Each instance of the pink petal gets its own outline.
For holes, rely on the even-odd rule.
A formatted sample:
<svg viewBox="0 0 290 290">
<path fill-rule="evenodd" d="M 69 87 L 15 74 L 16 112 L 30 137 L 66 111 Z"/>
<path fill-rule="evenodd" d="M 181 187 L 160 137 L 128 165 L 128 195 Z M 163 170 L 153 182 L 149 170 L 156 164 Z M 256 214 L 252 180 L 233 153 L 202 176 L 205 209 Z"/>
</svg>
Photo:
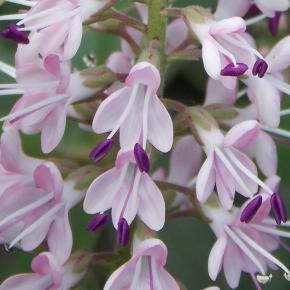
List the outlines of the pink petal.
<svg viewBox="0 0 290 290">
<path fill-rule="evenodd" d="M 177 142 L 172 151 L 170 159 L 169 172 L 168 181 L 176 184 L 183 185 L 188 184 L 194 177 L 198 171 L 201 166 L 202 150 L 200 146 L 192 136 L 184 136 Z"/>
<path fill-rule="evenodd" d="M 215 103 L 232 105 L 235 103 L 237 95 L 237 89 L 236 85 L 233 89 L 228 89 L 219 81 L 217 81 L 211 78 L 210 77 L 207 83 L 206 95 L 205 104 L 203 105 L 217 104 Z"/>
<path fill-rule="evenodd" d="M 149 105 L 148 124 L 148 138 L 151 144 L 157 149 L 162 152 L 168 152 L 171 148 L 173 144 L 173 124 L 170 116 L 168 112 L 165 107 L 157 96 L 155 95 L 151 97 Z"/>
<path fill-rule="evenodd" d="M 210 27 L 209 32 L 212 36 L 218 36 L 233 33 L 241 33 L 246 31 L 246 24 L 243 18 L 239 17 L 231 17 L 233 18 L 228 18 L 215 23 Z"/>
<path fill-rule="evenodd" d="M 128 74 L 130 70 L 131 66 L 131 58 L 128 57 L 126 53 L 119 51 L 112 53 L 107 60 L 106 64 L 114 73 L 121 74 Z"/>
<path fill-rule="evenodd" d="M 51 162 L 45 162 L 38 166 L 34 172 L 34 178 L 36 186 L 43 189 L 45 192 L 49 193 L 53 192 L 55 194 L 55 198 L 59 200 L 61 199 L 61 197 L 63 189 L 63 180 L 61 174 L 55 164 Z"/>
<path fill-rule="evenodd" d="M 132 68 L 126 80 L 126 85 L 132 87 L 136 84 L 142 84 L 146 86 L 148 86 L 151 91 L 152 95 L 155 95 L 159 87 L 160 83 L 160 76 L 159 72 L 155 66 L 147 62 L 139 62 Z"/>
<path fill-rule="evenodd" d="M 155 231 L 159 231 L 164 225 L 165 219 L 165 203 L 162 194 L 159 189 L 149 176 L 147 173 L 143 173 L 141 178 L 139 190 L 140 201 L 140 205 L 138 210 L 138 214 L 141 220 L 150 228 Z"/>
<path fill-rule="evenodd" d="M 217 8 L 216 7 L 215 17 L 217 20 L 226 19 L 235 16 L 241 16 L 241 17 L 245 15 L 249 9 L 253 1 L 249 0 L 234 0 L 236 1 L 228 0 L 219 0 Z"/>
<path fill-rule="evenodd" d="M 171 22 L 167 27 L 166 33 L 167 43 L 167 53 L 170 53 L 174 51 L 180 47 L 187 39 L 188 35 L 188 30 L 187 26 L 183 20 L 184 19 L 176 19 Z"/>
<path fill-rule="evenodd" d="M 50 251 L 61 263 L 65 263 L 71 254 L 73 241 L 72 237 L 72 233 L 68 217 L 68 212 L 64 212 L 57 217 L 52 224 L 48 234 L 48 240 L 47 238 L 48 246 Z"/>
<path fill-rule="evenodd" d="M 65 59 L 70 59 L 76 54 L 78 49 L 79 49 L 82 37 L 82 20 L 80 15 L 78 15 L 74 17 L 72 21 L 70 21 L 70 28 L 68 32 L 67 38 L 64 44 L 64 55 Z"/>
<path fill-rule="evenodd" d="M 254 143 L 254 155 L 258 166 L 262 172 L 265 176 L 271 176 L 277 173 L 278 155 L 276 145 L 273 139 L 267 134 L 261 131 Z"/>
<path fill-rule="evenodd" d="M 123 180 L 122 185 L 118 187 L 119 191 L 116 194 L 112 203 L 112 216 L 113 224 L 116 229 L 118 228 L 118 222 L 121 216 L 125 218 L 129 225 L 130 225 L 136 216 L 139 206 L 139 191 L 140 173 L 138 172 L 134 176 L 134 170 L 133 165 L 128 171 L 126 178 Z"/>
<path fill-rule="evenodd" d="M 200 202 L 205 202 L 209 197 L 212 193 L 215 185 L 215 177 L 214 162 L 213 153 L 211 153 L 207 158 L 203 164 L 199 172 L 197 177 L 196 190 L 197 197 Z"/>
<path fill-rule="evenodd" d="M 240 252 L 232 243 L 228 243 L 228 245 L 225 252 L 223 266 L 226 279 L 229 286 L 234 289 L 238 287 L 240 280 L 241 273 L 242 267 L 242 260 Z"/>
<path fill-rule="evenodd" d="M 20 274 L 11 277 L 5 280 L 0 286 L 0 290 L 11 290 L 15 289 L 28 290 L 34 289 L 35 290 L 41 290 L 45 289 L 50 286 L 50 281 L 44 280 L 42 276 L 37 274 Z"/>
<path fill-rule="evenodd" d="M 235 194 L 235 185 L 230 173 L 224 166 L 222 162 L 216 156 L 215 161 L 216 182 L 217 191 L 221 205 L 226 209 L 228 210 L 232 208 L 234 200 Z"/>
<path fill-rule="evenodd" d="M 279 92 L 267 79 L 253 78 L 247 82 L 248 86 L 248 95 L 251 101 L 255 104 L 259 117 L 260 121 L 265 124 L 272 127 L 278 127 L 280 122 L 280 111 L 281 97 Z"/>
<path fill-rule="evenodd" d="M 140 16 L 143 23 L 146 24 L 148 23 L 148 11 L 147 6 L 143 3 L 137 3 L 139 2 L 133 4 L 135 5 L 137 11 Z"/>
<path fill-rule="evenodd" d="M 240 123 L 231 128 L 225 136 L 223 146 L 228 147 L 233 146 L 238 148 L 242 148 L 247 146 L 257 137 L 260 132 L 260 126 L 258 122 L 254 120 L 249 120 Z"/>
<path fill-rule="evenodd" d="M 92 127 L 95 132 L 99 134 L 107 132 L 112 130 L 116 126 L 117 122 L 120 118 L 125 108 L 128 103 L 131 91 L 127 88 L 121 88 L 112 94 L 102 102 L 97 111 L 94 117 Z"/>
<path fill-rule="evenodd" d="M 49 252 L 43 252 L 35 257 L 32 261 L 31 267 L 34 272 L 43 275 L 51 274 L 53 279 L 55 283 L 59 282 L 61 278 L 61 268 L 59 263 L 55 257 Z"/>
<path fill-rule="evenodd" d="M 41 135 L 41 145 L 43 153 L 50 153 L 58 145 L 62 138 L 65 130 L 66 124 L 67 105 L 66 104 L 62 102 L 63 103 L 59 103 L 55 106 L 54 106 L 52 110 L 46 118 L 43 124 Z"/>
<path fill-rule="evenodd" d="M 144 100 L 143 102 L 143 97 L 139 96 L 138 95 L 127 117 L 123 123 L 120 129 L 120 145 L 123 150 L 129 150 L 133 148 L 136 143 L 138 143 L 141 135 L 142 123 L 142 114 L 143 106 Z"/>
<path fill-rule="evenodd" d="M 286 37 L 279 41 L 273 48 L 268 55 L 267 54 L 266 60 L 269 66 L 268 72 L 274 73 L 279 72 L 281 72 L 288 68 L 290 65 L 289 53 L 290 47 L 290 36 L 286 36 Z"/>
<path fill-rule="evenodd" d="M 264 1 L 266 0 L 255 0 L 255 2 L 259 9 L 265 14 L 269 17 L 273 17 L 274 12 L 277 11 L 281 11 L 281 12 L 285 11 L 289 9 L 290 4 L 288 0 L 279 0 L 281 1 L 270 0 Z"/>
<path fill-rule="evenodd" d="M 90 214 L 94 214 L 108 210 L 112 205 L 114 197 L 118 190 L 119 190 L 118 185 L 118 179 L 120 172 L 114 168 L 107 171 L 95 179 L 88 189 L 84 202 L 84 211 Z"/>
<path fill-rule="evenodd" d="M 124 289 L 129 288 L 133 279 L 136 265 L 137 264 L 133 261 L 129 261 L 114 271 L 107 281 L 104 287 L 104 290 L 109 290 Z"/>
<path fill-rule="evenodd" d="M 209 255 L 208 266 L 208 270 L 210 278 L 215 281 L 221 269 L 222 264 L 224 255 L 228 241 L 226 234 L 222 234 L 217 240 L 211 250 Z"/>
<path fill-rule="evenodd" d="M 208 37 L 207 39 L 206 37 L 202 44 L 202 56 L 205 70 L 210 77 L 216 80 L 219 79 L 221 70 L 221 64 L 220 55 L 218 50 L 212 38 Z"/>
</svg>

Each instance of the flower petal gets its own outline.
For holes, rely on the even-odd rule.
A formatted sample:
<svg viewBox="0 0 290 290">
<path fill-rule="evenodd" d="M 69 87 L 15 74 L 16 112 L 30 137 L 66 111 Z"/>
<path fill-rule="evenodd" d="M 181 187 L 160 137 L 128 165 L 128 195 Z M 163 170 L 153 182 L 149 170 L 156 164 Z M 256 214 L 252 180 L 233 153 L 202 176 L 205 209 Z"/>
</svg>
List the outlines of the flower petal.
<svg viewBox="0 0 290 290">
<path fill-rule="evenodd" d="M 167 110 L 163 104 L 157 96 L 156 94 L 150 98 L 148 117 L 148 138 L 151 144 L 157 149 L 162 152 L 167 152 L 171 149 L 173 142 L 173 124 L 170 116 Z"/>
<path fill-rule="evenodd" d="M 245 15 L 249 9 L 253 1 L 249 0 L 235 0 L 234 2 L 231 0 L 218 0 L 218 5 L 214 14 L 216 19 L 218 20 L 222 19 L 226 19 L 235 16 L 241 16 L 241 17 Z"/>
<path fill-rule="evenodd" d="M 83 207 L 85 212 L 90 214 L 94 214 L 105 211 L 112 207 L 114 196 L 119 190 L 118 178 L 120 174 L 120 172 L 114 168 L 107 171 L 95 179 L 88 189 L 87 193 L 85 198 Z"/>
<path fill-rule="evenodd" d="M 222 264 L 227 244 L 228 240 L 226 234 L 222 234 L 217 240 L 211 250 L 209 255 L 208 266 L 208 270 L 210 278 L 215 281 L 221 269 Z"/>
<path fill-rule="evenodd" d="M 197 178 L 196 189 L 196 193 L 197 197 L 200 202 L 205 202 L 209 197 L 212 193 L 215 185 L 215 175 L 214 162 L 213 153 L 211 153 L 207 158 L 203 164 L 198 174 Z"/>
<path fill-rule="evenodd" d="M 223 144 L 223 146 L 228 147 L 233 146 L 237 148 L 242 148 L 247 146 L 257 137 L 260 132 L 260 127 L 259 123 L 255 120 L 249 120 L 240 123 L 231 128 L 225 136 Z"/>
<path fill-rule="evenodd" d="M 206 37 L 202 43 L 202 55 L 204 67 L 208 75 L 212 78 L 216 80 L 219 79 L 221 70 L 221 63 L 219 51 L 216 46 L 214 42 L 214 40 L 209 37 L 207 39 Z"/>
<path fill-rule="evenodd" d="M 213 36 L 218 36 L 233 33 L 238 33 L 245 32 L 246 30 L 246 24 L 243 18 L 239 17 L 233 17 L 225 19 L 224 19 L 217 22 L 212 25 L 209 30 L 209 34 L 211 34 Z"/>
<path fill-rule="evenodd" d="M 164 225 L 165 221 L 165 203 L 162 194 L 159 189 L 149 176 L 147 173 L 143 173 L 141 178 L 139 190 L 140 202 L 140 206 L 138 210 L 138 214 L 141 220 L 150 228 L 155 231 L 159 231 Z"/>
</svg>

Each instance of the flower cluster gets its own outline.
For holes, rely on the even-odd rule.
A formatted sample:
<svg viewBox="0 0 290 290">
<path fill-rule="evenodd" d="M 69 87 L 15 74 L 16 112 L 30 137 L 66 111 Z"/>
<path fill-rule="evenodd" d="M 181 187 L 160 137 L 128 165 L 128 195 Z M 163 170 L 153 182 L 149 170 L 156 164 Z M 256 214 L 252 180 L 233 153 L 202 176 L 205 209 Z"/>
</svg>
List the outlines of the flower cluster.
<svg viewBox="0 0 290 290">
<path fill-rule="evenodd" d="M 36 254 L 31 263 L 32 273 L 12 276 L 0 284 L 0 290 L 70 290 L 79 285 L 95 267 L 101 272 L 105 269 L 108 279 L 102 286 L 104 290 L 178 290 L 187 288 L 165 269 L 168 251 L 158 235 L 167 220 L 183 217 L 193 217 L 199 219 L 214 232 L 217 240 L 209 252 L 208 275 L 214 282 L 222 268 L 228 285 L 234 289 L 239 287 L 242 271 L 249 274 L 258 290 L 272 279 L 271 270 L 282 269 L 285 280 L 290 282 L 290 269 L 272 253 L 280 247 L 289 252 L 289 247 L 281 238 L 290 238 L 287 206 L 279 187 L 277 142 L 289 144 L 290 133 L 279 127 L 281 117 L 290 114 L 289 110 L 281 110 L 282 102 L 290 92 L 287 75 L 290 64 L 290 36 L 285 34 L 289 0 L 219 0 L 215 10 L 196 5 L 177 7 L 170 5 L 167 0 L 135 1 L 123 10 L 118 0 L 6 0 L 2 7 L 17 5 L 23 7 L 14 14 L 0 15 L 0 21 L 10 21 L 0 32 L 3 42 L 12 41 L 17 44 L 14 67 L 0 60 L 0 73 L 10 78 L 11 82 L 0 84 L 0 96 L 19 96 L 10 112 L 0 118 L 3 123 L 0 141 L 0 242 L 7 251 L 15 249 Z M 207 83 L 202 103 L 197 104 L 195 98 L 183 102 L 175 89 L 168 93 L 171 79 L 168 69 L 183 61 L 201 62 Z M 83 212 L 93 216 L 81 234 L 91 236 L 93 232 L 105 236 L 106 232 L 101 230 L 111 218 L 114 230 L 107 238 L 111 251 L 102 252 L 97 248 L 86 251 L 86 244 L 73 253 L 74 234 L 71 228 L 69 214 L 73 215 L 77 205 L 82 205 Z M 93 54 L 82 56 L 86 69 L 79 70 L 74 63 L 85 40 L 82 36 L 89 30 L 97 35 L 103 33 L 118 36 L 121 50 L 112 52 L 102 64 Z M 79 148 L 81 143 L 92 147 L 85 157 L 58 150 L 66 129 L 67 118 L 78 125 L 77 129 L 68 126 L 68 135 L 72 130 L 81 130 L 88 139 L 75 140 L 75 147 Z M 40 134 L 41 154 L 38 158 L 26 155 L 22 150 L 21 139 L 22 135 Z M 270 37 L 282 36 L 274 45 L 260 43 L 263 33 L 256 39 L 256 31 L 252 27 L 257 27 Z M 215 285 L 204 290 L 219 290 Z M 192 290 L 195 285 L 187 285 Z"/>
</svg>

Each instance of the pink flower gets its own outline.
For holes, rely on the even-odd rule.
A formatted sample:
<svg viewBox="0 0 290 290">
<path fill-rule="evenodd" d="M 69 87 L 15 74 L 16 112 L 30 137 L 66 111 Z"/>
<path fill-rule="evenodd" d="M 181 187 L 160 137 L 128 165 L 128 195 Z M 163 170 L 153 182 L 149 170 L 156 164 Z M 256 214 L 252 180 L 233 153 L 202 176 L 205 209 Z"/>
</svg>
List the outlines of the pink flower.
<svg viewBox="0 0 290 290">
<path fill-rule="evenodd" d="M 279 41 L 269 53 L 265 59 L 269 67 L 267 72 L 263 78 L 259 78 L 258 76 L 251 76 L 243 82 L 248 86 L 248 95 L 250 99 L 255 106 L 259 117 L 262 123 L 271 127 L 278 127 L 280 120 L 280 106 L 282 93 L 290 95 L 290 86 L 284 81 L 282 72 L 288 68 L 290 64 L 288 52 L 290 48 L 290 36 L 288 36 Z"/>
<path fill-rule="evenodd" d="M 0 198 L 0 239 L 1 243 L 6 244 L 11 248 L 15 246 L 20 248 L 25 251 L 31 251 L 39 246 L 47 236 L 48 249 L 63 263 L 69 257 L 72 247 L 72 235 L 69 223 L 68 215 L 68 211 L 82 200 L 82 194 L 73 189 L 73 183 L 69 181 L 64 183 L 60 173 L 55 165 L 50 162 L 45 162 L 37 166 L 33 174 L 34 183 L 25 185 L 21 184 L 16 184 L 6 189 Z"/>
<path fill-rule="evenodd" d="M 118 155 L 116 162 L 115 167 L 107 171 L 95 179 L 88 189 L 84 202 L 84 211 L 90 214 L 103 213 L 112 207 L 112 218 L 114 226 L 120 232 L 119 222 L 124 219 L 129 226 L 137 215 L 152 230 L 158 231 L 163 227 L 165 220 L 165 204 L 162 194 L 149 175 L 146 171 L 141 172 L 135 162 L 133 152 L 125 152 Z"/>
<path fill-rule="evenodd" d="M 74 260 L 70 260 L 64 265 L 57 260 L 55 256 L 48 252 L 43 252 L 35 257 L 32 261 L 31 266 L 33 273 L 21 274 L 13 276 L 5 280 L 0 286 L 0 290 L 10 290 L 15 289 L 22 290 L 31 289 L 38 290 L 57 289 L 68 290 L 75 286 L 83 277 L 86 271 L 76 272 L 74 270 L 75 265 L 80 262 L 84 258 L 80 255 L 78 255 L 79 261 Z"/>
<path fill-rule="evenodd" d="M 42 152 L 49 153 L 58 145 L 61 140 L 65 130 L 66 120 L 67 115 L 71 109 L 70 105 L 75 102 L 92 96 L 97 90 L 87 88 L 83 86 L 84 77 L 77 72 L 71 74 L 70 63 L 61 59 L 61 55 L 51 54 L 43 58 L 39 57 L 31 60 L 26 56 L 21 57 L 19 61 L 19 66 L 16 71 L 18 86 L 24 88 L 24 95 L 15 104 L 10 114 L 0 120 L 5 121 L 4 128 L 12 126 L 28 134 L 41 132 L 41 138 Z M 38 86 L 33 87 L 36 81 Z"/>
<path fill-rule="evenodd" d="M 171 149 L 173 141 L 173 125 L 170 116 L 165 107 L 159 99 L 157 93 L 160 83 L 160 76 L 156 67 L 147 62 L 142 62 L 135 65 L 131 70 L 125 82 L 125 87 L 117 90 L 101 103 L 94 118 L 92 127 L 95 132 L 99 134 L 110 132 L 107 139 L 111 139 L 119 130 L 121 148 L 125 150 L 132 150 L 134 146 L 140 139 L 144 148 L 148 140 L 158 151 L 166 152 Z"/>
<path fill-rule="evenodd" d="M 229 209 L 232 207 L 236 191 L 245 196 L 250 197 L 258 191 L 258 184 L 261 185 L 260 181 L 257 177 L 257 170 L 255 165 L 250 158 L 239 150 L 249 145 L 256 138 L 260 131 L 260 127 L 257 121 L 252 120 L 242 122 L 234 127 L 224 136 L 219 129 L 214 126 L 208 131 L 197 127 L 199 135 L 204 145 L 204 149 L 206 153 L 207 157 L 198 174 L 197 178 L 196 189 L 197 197 L 200 202 L 205 202 L 213 192 L 215 185 L 216 187 L 220 202 L 225 209 Z"/>
<path fill-rule="evenodd" d="M 257 59 L 263 59 L 262 55 L 250 45 L 244 34 L 246 30 L 246 23 L 241 17 L 234 17 L 226 19 L 217 22 L 207 11 L 202 9 L 192 8 L 194 13 L 203 20 L 196 22 L 187 16 L 186 20 L 189 27 L 199 39 L 202 45 L 202 56 L 205 69 L 209 76 L 216 80 L 221 80 L 224 85 L 228 88 L 233 89 L 236 84 L 236 77 L 240 76 L 246 73 L 248 69 L 248 64 L 250 64 Z"/>
<path fill-rule="evenodd" d="M 82 23 L 87 20 L 92 16 L 111 4 L 112 0 L 93 1 L 95 0 L 43 0 L 37 2 L 27 13 L 20 15 L 12 16 L 8 19 L 12 20 L 21 19 L 17 24 L 19 32 L 27 31 L 31 31 L 28 44 L 20 45 L 21 48 L 26 45 L 33 55 L 39 54 L 44 55 L 53 54 L 60 51 L 64 56 L 65 59 L 71 59 L 76 53 L 80 45 L 82 37 Z M 45 40 L 50 39 L 49 43 Z"/>
<path fill-rule="evenodd" d="M 251 222 L 246 224 L 240 222 L 241 209 L 234 208 L 232 213 L 226 211 L 221 208 L 206 208 L 205 211 L 213 222 L 210 225 L 216 236 L 217 240 L 210 252 L 208 264 L 208 268 L 209 274 L 212 280 L 216 280 L 218 274 L 223 267 L 226 280 L 231 288 L 236 288 L 239 284 L 240 277 L 242 271 L 250 274 L 255 284 L 258 282 L 263 283 L 269 282 L 272 275 L 268 275 L 268 268 L 276 270 L 278 266 L 285 272 L 284 277 L 289 281 L 290 275 L 288 268 L 279 260 L 272 255 L 272 252 L 276 250 L 280 244 L 283 248 L 285 244 L 279 238 L 284 237 L 290 238 L 289 233 L 280 229 L 275 225 L 275 221 L 271 218 L 267 217 L 271 208 L 269 200 L 263 204 L 262 207 Z M 288 227 L 290 223 L 286 223 L 282 227 Z"/>
<path fill-rule="evenodd" d="M 179 290 L 180 288 L 174 279 L 164 268 L 167 258 L 167 251 L 166 247 L 162 241 L 157 239 L 148 239 L 141 242 L 134 250 L 132 258 L 126 263 L 116 270 L 109 278 L 105 285 L 104 290 L 139 289 Z"/>
<path fill-rule="evenodd" d="M 34 158 L 29 157 L 22 151 L 21 142 L 19 135 L 17 131 L 13 129 L 9 129 L 4 131 L 1 136 L 0 155 L 0 173 L 1 189 L 0 196 L 5 190 L 11 186 L 15 185 L 24 186 L 25 184 L 29 184 L 32 180 L 32 174 L 36 167 L 42 163 L 42 160 Z"/>
</svg>

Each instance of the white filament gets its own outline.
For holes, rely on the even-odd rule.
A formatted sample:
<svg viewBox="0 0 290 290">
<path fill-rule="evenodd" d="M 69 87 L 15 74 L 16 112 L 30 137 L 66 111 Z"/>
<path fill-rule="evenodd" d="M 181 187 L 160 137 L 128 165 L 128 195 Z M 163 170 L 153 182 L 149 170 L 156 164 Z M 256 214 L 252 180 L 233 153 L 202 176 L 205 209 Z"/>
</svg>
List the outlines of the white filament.
<svg viewBox="0 0 290 290">
<path fill-rule="evenodd" d="M 288 232 L 274 228 L 270 228 L 265 226 L 253 224 L 250 224 L 251 227 L 254 228 L 259 231 L 276 236 L 284 237 L 286 238 L 290 238 L 290 232 Z"/>
<path fill-rule="evenodd" d="M 143 124 L 142 128 L 143 142 L 142 146 L 144 150 L 146 149 L 146 145 L 148 136 L 148 117 L 149 105 L 151 97 L 151 91 L 148 86 L 146 92 L 144 101 L 143 112 Z"/>
<path fill-rule="evenodd" d="M 15 79 L 16 77 L 16 69 L 13 67 L 1 61 L 0 62 L 0 70 L 6 74 L 7 75 Z"/>
<path fill-rule="evenodd" d="M 0 21 L 4 21 L 15 20 L 23 19 L 27 14 L 12 14 L 8 15 L 1 15 L 0 17 Z"/>
<path fill-rule="evenodd" d="M 252 18 L 246 20 L 245 22 L 247 26 L 249 26 L 257 23 L 258 22 L 259 22 L 267 18 L 268 17 L 264 14 L 262 14 L 257 16 L 256 16 Z"/>
<path fill-rule="evenodd" d="M 36 1 L 22 0 L 5 0 L 5 2 L 8 2 L 17 4 L 25 6 L 32 7 L 36 4 Z"/>
</svg>

